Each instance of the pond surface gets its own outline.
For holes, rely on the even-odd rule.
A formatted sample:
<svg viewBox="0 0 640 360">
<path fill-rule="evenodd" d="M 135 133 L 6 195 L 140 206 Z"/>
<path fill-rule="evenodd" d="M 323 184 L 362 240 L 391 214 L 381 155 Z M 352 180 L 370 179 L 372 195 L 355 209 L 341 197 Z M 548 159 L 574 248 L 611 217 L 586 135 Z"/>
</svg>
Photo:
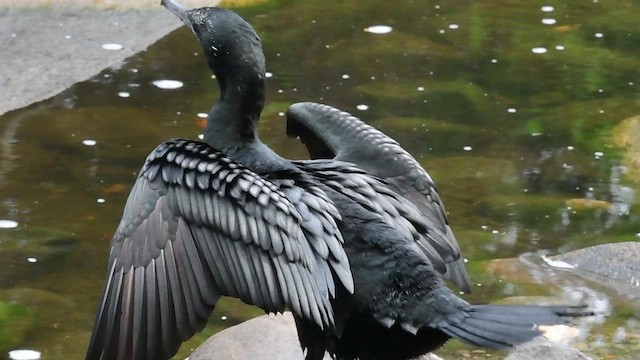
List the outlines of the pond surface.
<svg viewBox="0 0 640 360">
<path fill-rule="evenodd" d="M 273 1 L 238 11 L 254 25 L 263 39 L 269 73 L 267 105 L 260 124 L 261 138 L 277 152 L 288 158 L 308 158 L 304 146 L 285 135 L 284 113 L 291 102 L 317 100 L 353 113 L 395 138 L 425 166 L 435 180 L 477 287 L 469 301 L 490 302 L 513 296 L 571 296 L 576 293 L 596 293 L 614 308 L 604 324 L 589 324 L 593 331 L 579 346 L 595 358 L 632 358 L 638 348 L 638 307 L 615 294 L 581 281 L 527 285 L 486 272 L 487 261 L 541 251 L 551 255 L 606 242 L 637 241 L 640 234 L 636 193 L 640 183 L 639 170 L 631 165 L 640 155 L 627 152 L 620 139 L 622 121 L 640 114 L 640 3 L 633 1 L 577 1 L 573 2 L 489 1 L 470 5 L 468 1 Z M 196 40 L 184 27 L 124 63 L 47 101 L 1 116 L 0 130 L 0 321 L 10 325 L 0 331 L 0 354 L 19 347 L 42 351 L 44 359 L 81 359 L 89 337 L 105 271 L 110 236 L 117 225 L 127 194 L 145 157 L 159 143 L 171 137 L 198 137 L 202 123 L 198 113 L 206 113 L 219 94 Z M 184 346 L 176 359 L 184 359 L 191 349 L 215 331 L 261 312 L 232 300 L 219 304 L 207 330 Z M 446 358 L 501 356 L 495 352 L 469 353 L 473 349 L 453 343 L 438 353 Z M 157 80 L 177 80 L 167 83 L 173 89 L 159 88 Z"/>
</svg>

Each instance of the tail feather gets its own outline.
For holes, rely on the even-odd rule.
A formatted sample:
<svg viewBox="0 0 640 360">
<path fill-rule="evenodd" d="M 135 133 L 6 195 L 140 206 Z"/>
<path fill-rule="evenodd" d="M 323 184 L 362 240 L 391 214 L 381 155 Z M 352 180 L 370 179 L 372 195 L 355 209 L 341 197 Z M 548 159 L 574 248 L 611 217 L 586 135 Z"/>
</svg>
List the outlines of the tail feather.
<svg viewBox="0 0 640 360">
<path fill-rule="evenodd" d="M 486 348 L 499 349 L 509 347 L 529 341 L 543 333 L 537 326 L 541 325 L 556 325 L 568 323 L 568 317 L 593 315 L 592 311 L 588 311 L 583 307 L 551 306 L 506 306 L 484 305 L 473 305 L 467 311 L 468 316 L 458 321 L 453 322 L 441 327 L 441 330 L 450 336 L 474 345 Z"/>
<path fill-rule="evenodd" d="M 442 329 L 446 334 L 452 337 L 472 345 L 485 348 L 495 349 L 499 349 L 506 348 L 512 346 L 509 343 L 497 340 L 498 339 L 491 339 L 485 336 L 478 335 L 479 332 L 478 329 L 459 326 L 454 325 Z"/>
</svg>

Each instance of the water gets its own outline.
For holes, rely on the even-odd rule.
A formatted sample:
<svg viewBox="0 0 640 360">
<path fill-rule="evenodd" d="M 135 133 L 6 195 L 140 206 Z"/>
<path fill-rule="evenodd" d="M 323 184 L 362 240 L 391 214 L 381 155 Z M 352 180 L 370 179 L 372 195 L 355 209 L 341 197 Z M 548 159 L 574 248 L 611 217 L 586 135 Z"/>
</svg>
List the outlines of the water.
<svg viewBox="0 0 640 360">
<path fill-rule="evenodd" d="M 607 242 L 636 241 L 640 228 L 635 194 L 640 180 L 631 155 L 617 145 L 616 128 L 623 120 L 639 114 L 640 82 L 638 4 L 632 1 L 584 2 L 573 4 L 544 4 L 513 0 L 469 5 L 465 2 L 405 1 L 393 3 L 371 0 L 354 2 L 323 1 L 273 2 L 240 11 L 257 29 L 263 39 L 269 73 L 267 102 L 260 128 L 261 138 L 286 158 L 306 158 L 305 146 L 285 135 L 284 111 L 294 101 L 321 101 L 356 114 L 396 139 L 428 169 L 438 186 L 477 287 L 471 301 L 486 302 L 510 296 L 560 294 L 573 291 L 572 286 L 524 285 L 486 272 L 486 261 L 542 250 L 551 254 Z M 0 299 L 9 305 L 3 314 L 16 317 L 11 332 L 17 339 L 5 341 L 0 329 L 0 351 L 23 348 L 41 351 L 44 359 L 80 358 L 88 340 L 106 266 L 109 239 L 118 222 L 127 194 L 145 157 L 157 144 L 171 137 L 197 137 L 201 132 L 201 113 L 207 112 L 219 93 L 198 46 L 189 31 L 183 28 L 126 62 L 68 90 L 55 98 L 3 116 L 0 125 L 0 218 L 4 224 L 18 224 L 16 229 L 0 229 L 1 234 L 15 236 L 15 245 L 0 244 Z M 586 341 L 584 347 L 595 356 L 631 357 L 628 342 L 638 338 L 638 308 L 608 292 L 607 298 L 616 308 L 605 325 L 592 325 L 601 338 Z M 219 305 L 206 332 L 184 346 L 179 359 L 214 331 L 260 312 L 229 300 Z M 453 343 L 440 354 L 455 356 L 469 349 Z M 183 86 L 157 86 L 164 79 Z M 614 337 L 622 350 L 608 345 Z M 595 201 L 596 207 L 584 206 L 586 199 Z M 542 269 L 535 276 L 547 276 Z"/>
</svg>

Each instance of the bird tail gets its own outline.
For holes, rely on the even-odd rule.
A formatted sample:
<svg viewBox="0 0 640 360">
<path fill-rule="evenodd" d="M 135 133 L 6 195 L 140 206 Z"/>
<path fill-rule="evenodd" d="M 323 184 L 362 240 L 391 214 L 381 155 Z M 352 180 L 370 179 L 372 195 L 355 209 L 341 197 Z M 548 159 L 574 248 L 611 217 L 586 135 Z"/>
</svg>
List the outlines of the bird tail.
<svg viewBox="0 0 640 360">
<path fill-rule="evenodd" d="M 592 311 L 587 310 L 584 306 L 571 307 L 567 306 L 523 306 L 501 305 L 472 305 L 467 311 L 467 316 L 457 321 L 439 327 L 441 331 L 452 337 L 473 345 L 486 348 L 497 349 L 505 348 L 529 341 L 543 333 L 539 325 L 558 325 L 568 323 L 569 318 L 594 315 Z"/>
</svg>

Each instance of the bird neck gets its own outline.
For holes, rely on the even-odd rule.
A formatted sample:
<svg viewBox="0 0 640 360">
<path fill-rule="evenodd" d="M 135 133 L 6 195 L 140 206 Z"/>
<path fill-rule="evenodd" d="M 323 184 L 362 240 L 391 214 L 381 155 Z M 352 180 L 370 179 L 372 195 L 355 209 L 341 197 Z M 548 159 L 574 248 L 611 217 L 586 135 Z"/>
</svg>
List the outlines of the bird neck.
<svg viewBox="0 0 640 360">
<path fill-rule="evenodd" d="M 252 71 L 215 72 L 220 88 L 220 99 L 213 107 L 209 114 L 204 134 L 205 142 L 217 149 L 228 154 L 237 150 L 248 144 L 259 140 L 257 134 L 257 127 L 259 118 L 264 105 L 265 93 L 264 72 L 254 68 Z"/>
</svg>

